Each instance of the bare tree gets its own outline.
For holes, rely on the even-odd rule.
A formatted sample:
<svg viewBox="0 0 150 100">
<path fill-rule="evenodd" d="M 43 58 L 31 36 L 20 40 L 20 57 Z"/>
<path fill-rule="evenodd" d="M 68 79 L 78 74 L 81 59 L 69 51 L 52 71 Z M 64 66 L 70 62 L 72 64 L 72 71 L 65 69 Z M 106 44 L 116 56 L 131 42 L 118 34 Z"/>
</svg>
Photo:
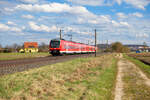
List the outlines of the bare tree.
<svg viewBox="0 0 150 100">
<path fill-rule="evenodd" d="M 0 48 L 3 48 L 1 44 L 0 43 Z"/>
<path fill-rule="evenodd" d="M 144 44 L 142 45 L 147 46 L 147 43 L 145 42 L 142 43 Z"/>
<path fill-rule="evenodd" d="M 24 47 L 23 46 L 15 43 L 12 45 L 12 49 L 16 52 L 19 52 L 20 49 Z"/>
<path fill-rule="evenodd" d="M 7 45 L 4 47 L 4 51 L 2 52 L 7 53 L 12 52 L 12 50 L 11 46 Z"/>
<path fill-rule="evenodd" d="M 3 49 L 1 48 L 3 48 L 1 44 L 0 45 L 0 53 L 4 52 L 3 51 Z"/>
<path fill-rule="evenodd" d="M 11 45 L 6 45 L 4 48 L 3 52 L 7 53 L 8 52 L 18 52 L 22 47 L 22 46 L 15 43 Z"/>
<path fill-rule="evenodd" d="M 17 52 L 18 45 L 15 43 L 12 45 L 12 49 L 15 51 L 13 52 Z"/>
<path fill-rule="evenodd" d="M 49 46 L 43 42 L 39 45 L 39 52 L 48 52 L 49 48 L 48 50 Z"/>
<path fill-rule="evenodd" d="M 148 50 L 147 49 L 147 43 L 145 42 L 143 42 L 144 51 Z"/>
</svg>

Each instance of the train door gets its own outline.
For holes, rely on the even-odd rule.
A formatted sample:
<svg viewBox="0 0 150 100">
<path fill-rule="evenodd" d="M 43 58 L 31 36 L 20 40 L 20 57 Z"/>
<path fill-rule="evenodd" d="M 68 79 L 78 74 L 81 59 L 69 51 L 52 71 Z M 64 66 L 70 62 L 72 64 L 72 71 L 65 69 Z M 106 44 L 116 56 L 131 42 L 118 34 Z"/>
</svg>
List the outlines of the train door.
<svg viewBox="0 0 150 100">
<path fill-rule="evenodd" d="M 67 55 L 69 52 L 69 46 L 68 42 L 65 42 L 65 51 Z"/>
</svg>

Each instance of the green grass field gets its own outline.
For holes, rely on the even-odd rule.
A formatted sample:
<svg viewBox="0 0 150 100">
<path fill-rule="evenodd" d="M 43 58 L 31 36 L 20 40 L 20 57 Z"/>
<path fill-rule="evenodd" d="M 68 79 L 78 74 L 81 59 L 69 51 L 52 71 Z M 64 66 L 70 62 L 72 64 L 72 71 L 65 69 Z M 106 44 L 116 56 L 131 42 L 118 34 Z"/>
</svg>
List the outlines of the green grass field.
<svg viewBox="0 0 150 100">
<path fill-rule="evenodd" d="M 117 60 L 112 56 L 114 55 L 107 55 L 99 57 L 93 58 L 95 57 L 87 58 L 79 58 L 69 61 L 52 65 L 48 65 L 40 68 L 34 69 L 27 71 L 15 73 L 16 74 L 7 75 L 0 77 L 0 99 L 9 99 L 16 100 L 20 99 L 27 100 L 113 100 L 113 92 L 115 84 L 115 80 L 117 69 L 116 64 Z"/>
<path fill-rule="evenodd" d="M 49 56 L 51 54 L 47 53 L 0 53 L 0 60 L 8 60 L 19 59 L 28 58 L 41 57 Z"/>
</svg>

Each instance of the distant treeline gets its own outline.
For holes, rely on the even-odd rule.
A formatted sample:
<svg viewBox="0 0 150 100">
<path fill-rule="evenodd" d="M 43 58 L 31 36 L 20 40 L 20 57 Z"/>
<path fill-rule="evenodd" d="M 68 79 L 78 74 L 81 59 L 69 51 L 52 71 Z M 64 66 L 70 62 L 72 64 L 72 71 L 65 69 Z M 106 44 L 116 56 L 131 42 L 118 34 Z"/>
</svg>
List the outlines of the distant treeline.
<svg viewBox="0 0 150 100">
<path fill-rule="evenodd" d="M 3 47 L 0 43 L 0 53 L 8 53 L 15 52 L 19 52 L 20 49 L 24 49 L 24 45 L 20 45 L 15 43 L 16 44 L 8 45 L 7 45 Z M 44 43 L 42 43 L 38 46 L 39 52 L 48 52 L 49 50 L 49 45 Z"/>
</svg>

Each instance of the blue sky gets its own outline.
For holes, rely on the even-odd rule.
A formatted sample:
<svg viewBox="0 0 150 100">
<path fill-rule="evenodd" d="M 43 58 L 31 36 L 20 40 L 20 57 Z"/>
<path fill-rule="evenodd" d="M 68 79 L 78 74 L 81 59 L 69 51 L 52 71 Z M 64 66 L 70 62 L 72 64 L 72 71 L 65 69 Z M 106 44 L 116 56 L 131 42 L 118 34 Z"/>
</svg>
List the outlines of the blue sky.
<svg viewBox="0 0 150 100">
<path fill-rule="evenodd" d="M 44 43 L 48 44 L 51 39 L 59 37 L 59 30 L 62 29 L 63 38 L 68 40 L 71 38 L 67 35 L 72 34 L 73 36 L 73 41 L 88 43 L 88 41 L 91 45 L 94 41 L 94 29 L 97 29 L 98 39 L 98 43 L 106 43 L 107 39 L 111 43 L 117 41 L 119 41 L 125 44 L 143 44 L 144 41 L 150 46 L 150 0 L 0 0 L 0 42 L 3 46 L 10 45 L 15 44 L 13 43 L 22 44 L 26 41 L 35 41 L 39 43 L 45 42 Z"/>
</svg>

